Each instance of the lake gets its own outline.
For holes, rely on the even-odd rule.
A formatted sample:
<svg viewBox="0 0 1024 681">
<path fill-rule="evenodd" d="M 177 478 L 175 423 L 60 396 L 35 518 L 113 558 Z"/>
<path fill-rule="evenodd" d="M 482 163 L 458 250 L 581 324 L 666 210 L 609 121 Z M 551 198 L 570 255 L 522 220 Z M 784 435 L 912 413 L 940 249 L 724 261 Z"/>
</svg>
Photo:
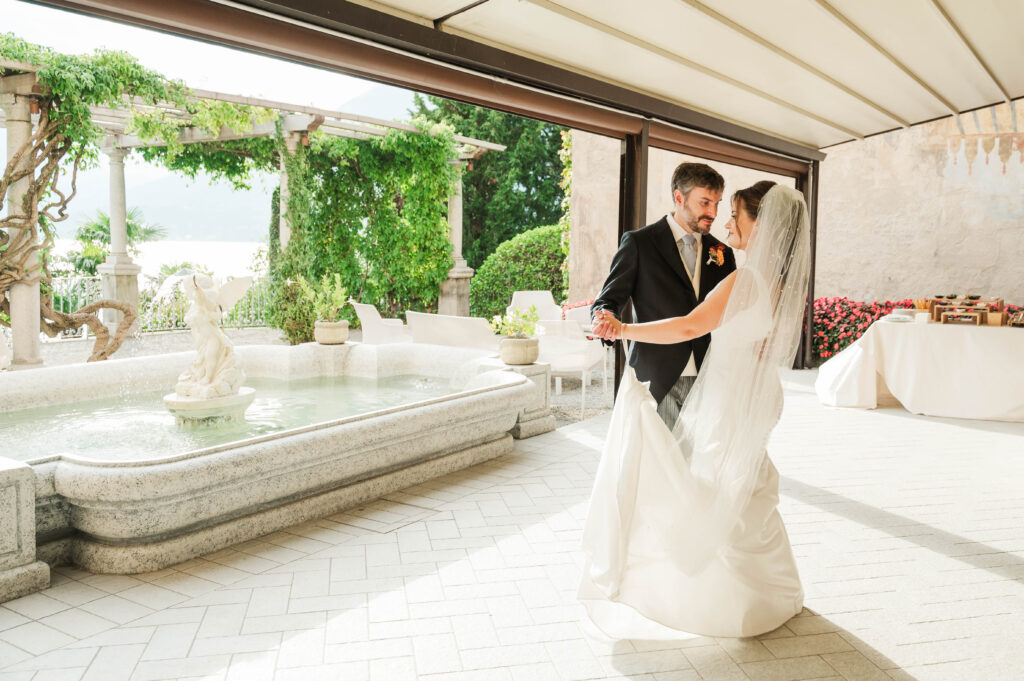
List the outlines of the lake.
<svg viewBox="0 0 1024 681">
<path fill-rule="evenodd" d="M 259 248 L 266 248 L 262 242 L 234 242 L 224 241 L 162 240 L 140 244 L 138 255 L 131 256 L 137 265 L 141 265 L 143 276 L 156 277 L 161 267 L 166 264 L 179 264 L 187 261 L 206 267 L 217 277 L 251 275 L 253 257 Z M 78 248 L 78 242 L 73 239 L 56 239 L 54 251 L 58 255 L 63 255 Z"/>
</svg>

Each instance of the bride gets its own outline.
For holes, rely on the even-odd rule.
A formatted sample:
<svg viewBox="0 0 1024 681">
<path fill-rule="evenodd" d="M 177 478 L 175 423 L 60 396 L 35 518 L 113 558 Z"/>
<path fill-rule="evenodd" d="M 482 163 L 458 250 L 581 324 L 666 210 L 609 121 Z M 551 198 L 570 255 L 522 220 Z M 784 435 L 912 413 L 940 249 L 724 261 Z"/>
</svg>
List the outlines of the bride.
<svg viewBox="0 0 1024 681">
<path fill-rule="evenodd" d="M 671 433 L 660 419 L 652 395 L 628 367 L 623 377 L 597 474 L 582 538 L 586 557 L 579 595 L 594 625 L 609 637 L 623 639 L 665 639 L 691 634 L 725 637 L 749 637 L 776 629 L 802 609 L 803 592 L 785 527 L 777 510 L 779 476 L 764 447 L 781 414 L 783 399 L 778 369 L 790 367 L 799 343 L 809 269 L 809 221 L 801 193 L 764 180 L 733 195 L 728 245 L 747 252 L 743 266 L 720 283 L 690 315 L 641 324 L 622 324 L 605 310 L 596 313 L 595 332 L 610 340 L 670 344 L 714 333 L 709 355 Z"/>
</svg>

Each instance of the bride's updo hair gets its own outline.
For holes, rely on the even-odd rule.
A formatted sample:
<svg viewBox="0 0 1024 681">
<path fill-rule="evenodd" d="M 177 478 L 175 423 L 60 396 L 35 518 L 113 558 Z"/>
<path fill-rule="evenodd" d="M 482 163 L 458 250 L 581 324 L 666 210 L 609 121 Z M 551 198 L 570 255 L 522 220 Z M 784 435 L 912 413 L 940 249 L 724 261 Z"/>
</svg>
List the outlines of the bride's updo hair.
<svg viewBox="0 0 1024 681">
<path fill-rule="evenodd" d="M 762 200 L 769 190 L 776 184 L 774 181 L 762 180 L 746 188 L 736 191 L 732 197 L 732 201 L 738 202 L 739 206 L 752 220 L 756 220 L 760 205 Z"/>
</svg>

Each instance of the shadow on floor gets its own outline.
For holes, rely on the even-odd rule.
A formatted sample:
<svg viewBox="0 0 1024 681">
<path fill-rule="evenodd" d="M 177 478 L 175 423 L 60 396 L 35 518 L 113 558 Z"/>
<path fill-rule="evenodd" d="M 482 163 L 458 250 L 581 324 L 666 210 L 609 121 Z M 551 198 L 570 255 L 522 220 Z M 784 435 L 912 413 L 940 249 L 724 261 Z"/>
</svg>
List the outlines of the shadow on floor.
<svg viewBox="0 0 1024 681">
<path fill-rule="evenodd" d="M 666 671 L 646 667 L 638 669 L 635 660 L 636 650 L 665 652 L 679 650 L 693 668 L 689 671 L 680 670 L 670 678 L 681 681 L 728 680 L 750 679 L 757 681 L 772 679 L 840 679 L 855 681 L 880 681 L 885 680 L 914 681 L 915 677 L 900 668 L 898 664 L 851 632 L 809 609 L 805 609 L 780 628 L 757 637 L 737 639 L 697 637 L 681 641 L 617 641 L 612 644 L 611 666 L 624 678 L 640 681 L 651 681 L 651 672 Z M 813 637 L 813 642 L 806 641 L 804 637 Z"/>
<path fill-rule="evenodd" d="M 807 505 L 815 506 L 832 514 L 844 517 L 866 527 L 870 527 L 921 547 L 939 553 L 977 569 L 985 570 L 1002 578 L 1013 580 L 1020 579 L 1024 559 L 1015 554 L 941 529 L 936 527 L 856 500 L 846 496 L 787 477 L 783 475 L 780 480 L 780 492 Z M 999 556 L 999 564 L 993 565 L 993 556 Z"/>
</svg>

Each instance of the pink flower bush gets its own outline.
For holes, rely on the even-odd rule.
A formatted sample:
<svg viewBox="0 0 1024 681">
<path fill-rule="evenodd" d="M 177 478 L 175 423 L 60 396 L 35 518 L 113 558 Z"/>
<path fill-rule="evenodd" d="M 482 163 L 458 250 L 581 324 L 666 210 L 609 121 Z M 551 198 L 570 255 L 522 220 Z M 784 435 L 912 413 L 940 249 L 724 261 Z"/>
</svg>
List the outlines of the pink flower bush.
<svg viewBox="0 0 1024 681">
<path fill-rule="evenodd" d="M 914 308 L 913 300 L 862 302 L 843 297 L 817 298 L 814 303 L 814 319 L 813 352 L 818 361 L 823 361 L 833 356 L 861 337 L 870 325 L 879 318 L 890 313 L 896 308 Z M 1016 305 L 1005 305 L 1006 314 L 1011 315 L 1022 308 Z"/>
<path fill-rule="evenodd" d="M 576 308 L 589 306 L 593 304 L 595 298 L 593 298 L 583 301 L 569 302 L 561 306 L 562 311 L 563 319 L 565 318 L 565 313 L 569 310 Z"/>
<path fill-rule="evenodd" d="M 823 361 L 835 355 L 859 338 L 874 321 L 890 313 L 896 308 L 913 308 L 913 300 L 863 302 L 855 301 L 845 297 L 815 298 L 813 317 L 814 321 L 813 350 L 814 355 L 819 361 Z"/>
</svg>

